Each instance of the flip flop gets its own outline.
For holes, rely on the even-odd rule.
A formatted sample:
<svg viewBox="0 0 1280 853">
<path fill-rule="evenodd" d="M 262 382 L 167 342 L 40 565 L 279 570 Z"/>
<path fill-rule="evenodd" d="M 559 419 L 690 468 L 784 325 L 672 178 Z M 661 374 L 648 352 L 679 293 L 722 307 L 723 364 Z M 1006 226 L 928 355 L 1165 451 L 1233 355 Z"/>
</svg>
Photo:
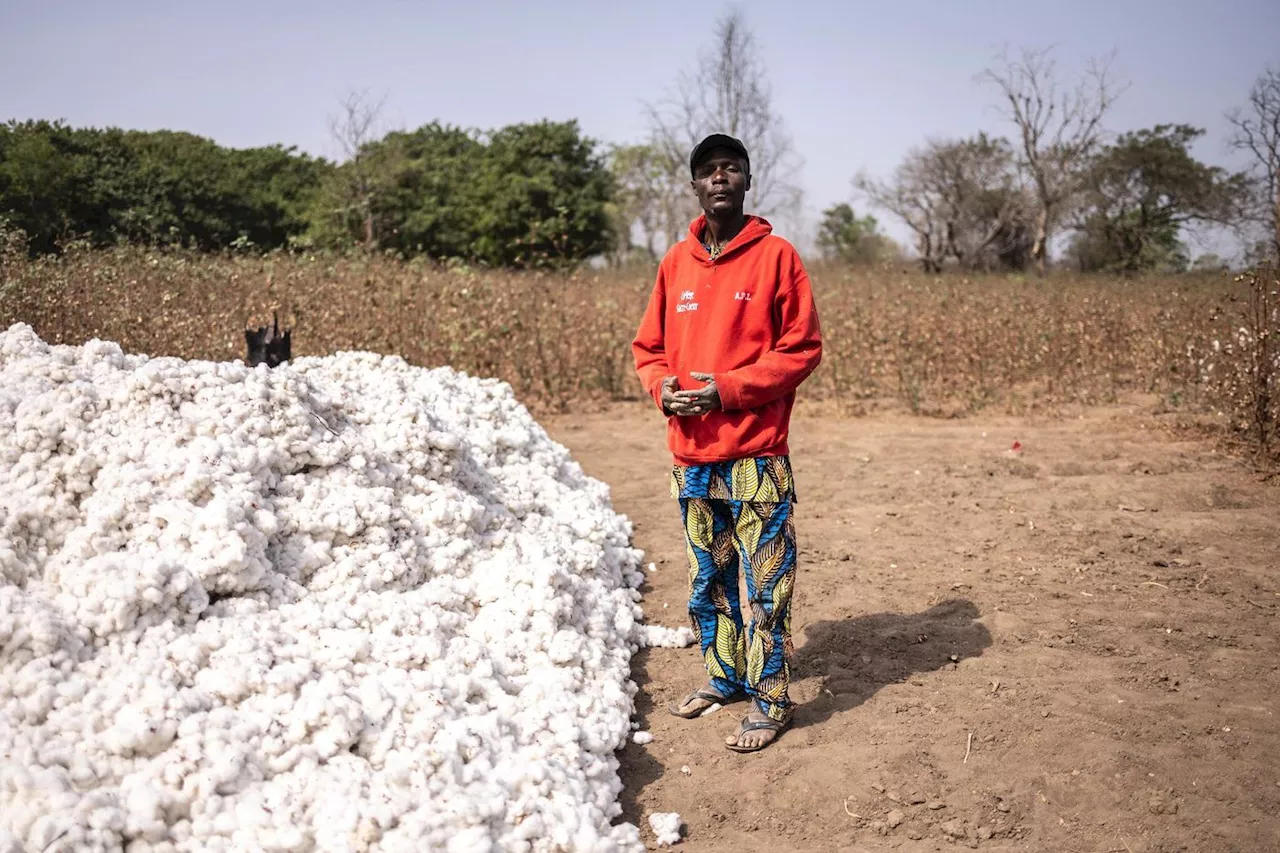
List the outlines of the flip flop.
<svg viewBox="0 0 1280 853">
<path fill-rule="evenodd" d="M 768 730 L 775 732 L 774 737 L 758 746 L 750 747 L 744 747 L 737 744 L 726 744 L 726 748 L 734 752 L 745 753 L 759 751 L 774 743 L 791 724 L 793 718 L 789 715 L 786 720 L 780 721 L 771 719 L 765 720 L 752 720 L 744 716 L 741 721 L 738 736 L 739 740 L 743 734 L 754 731 Z"/>
<path fill-rule="evenodd" d="M 744 696 L 741 692 L 726 697 L 708 689 L 700 688 L 691 692 L 680 700 L 668 703 L 668 711 L 675 716 L 687 719 L 696 718 L 713 705 L 726 705 Z M 690 711 L 681 711 L 680 707 L 696 700 L 702 700 L 705 704 Z"/>
</svg>

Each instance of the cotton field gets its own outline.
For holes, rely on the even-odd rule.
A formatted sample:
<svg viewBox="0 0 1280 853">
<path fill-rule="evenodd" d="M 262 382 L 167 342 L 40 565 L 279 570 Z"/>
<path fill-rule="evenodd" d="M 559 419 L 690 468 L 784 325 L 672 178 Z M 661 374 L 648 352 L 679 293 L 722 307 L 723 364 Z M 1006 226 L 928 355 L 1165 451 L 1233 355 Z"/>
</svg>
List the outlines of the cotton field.
<svg viewBox="0 0 1280 853">
<path fill-rule="evenodd" d="M 45 345 L 27 326 L 0 335 L 0 853 L 24 851 L 630 851 L 642 849 L 637 826 L 619 823 L 616 750 L 632 735 L 630 658 L 641 644 L 687 644 L 690 632 L 642 627 L 639 605 L 640 553 L 630 547 L 630 523 L 611 509 L 606 486 L 589 478 L 500 383 L 365 353 L 299 359 L 278 369 L 129 355 L 100 340 L 78 347 Z"/>
</svg>

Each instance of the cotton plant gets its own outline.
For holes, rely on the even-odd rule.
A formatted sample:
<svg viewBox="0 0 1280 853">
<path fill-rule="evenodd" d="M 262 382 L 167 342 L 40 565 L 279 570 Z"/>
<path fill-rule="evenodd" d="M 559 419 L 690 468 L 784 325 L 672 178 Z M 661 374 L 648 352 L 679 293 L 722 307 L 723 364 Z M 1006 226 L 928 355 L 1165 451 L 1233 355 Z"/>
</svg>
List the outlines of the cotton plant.
<svg viewBox="0 0 1280 853">
<path fill-rule="evenodd" d="M 611 509 L 607 487 L 586 475 L 500 383 L 366 353 L 299 359 L 277 368 L 127 355 L 113 342 L 54 347 L 19 324 L 0 334 L 0 852 L 49 851 L 635 851 L 643 849 L 636 825 L 611 823 L 620 814 L 616 751 L 631 735 L 630 656 L 643 644 L 688 645 L 688 632 L 641 624 L 641 553 L 630 547 L 631 524 Z"/>
</svg>

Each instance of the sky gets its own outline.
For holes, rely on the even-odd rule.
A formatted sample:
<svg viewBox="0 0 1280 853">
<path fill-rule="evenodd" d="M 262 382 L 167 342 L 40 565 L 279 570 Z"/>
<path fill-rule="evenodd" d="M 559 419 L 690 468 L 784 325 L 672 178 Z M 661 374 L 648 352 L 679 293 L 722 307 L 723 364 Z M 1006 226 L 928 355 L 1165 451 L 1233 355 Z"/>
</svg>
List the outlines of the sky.
<svg viewBox="0 0 1280 853">
<path fill-rule="evenodd" d="M 58 118 L 74 126 L 185 130 L 237 147 L 282 143 L 337 160 L 328 120 L 352 90 L 385 99 L 382 115 L 387 129 L 411 129 L 431 121 L 483 130 L 520 122 L 577 118 L 585 135 L 607 143 L 642 142 L 646 134 L 645 103 L 660 101 L 682 71 L 691 71 L 729 5 L 653 0 L 628 3 L 557 1 L 504 2 L 221 0 L 217 2 L 0 0 L 0 119 Z M 1108 129 L 1118 132 L 1165 123 L 1188 123 L 1207 130 L 1194 152 L 1206 162 L 1240 168 L 1227 148 L 1226 110 L 1243 104 L 1253 80 L 1269 65 L 1280 68 L 1280 3 L 1275 0 L 1078 0 L 1074 3 L 994 0 L 748 2 L 737 3 L 759 48 L 775 107 L 804 163 L 800 176 L 806 198 L 804 219 L 777 223 L 779 232 L 804 245 L 822 209 L 844 200 L 860 206 L 850 181 L 860 170 L 886 177 L 910 149 L 930 138 L 955 138 L 983 131 L 1008 134 L 993 90 L 975 79 L 1003 50 L 1052 48 L 1064 81 L 1075 78 L 1090 58 L 1114 54 L 1112 72 L 1129 86 L 1107 119 Z M 893 237 L 907 232 L 885 214 L 878 214 Z"/>
</svg>

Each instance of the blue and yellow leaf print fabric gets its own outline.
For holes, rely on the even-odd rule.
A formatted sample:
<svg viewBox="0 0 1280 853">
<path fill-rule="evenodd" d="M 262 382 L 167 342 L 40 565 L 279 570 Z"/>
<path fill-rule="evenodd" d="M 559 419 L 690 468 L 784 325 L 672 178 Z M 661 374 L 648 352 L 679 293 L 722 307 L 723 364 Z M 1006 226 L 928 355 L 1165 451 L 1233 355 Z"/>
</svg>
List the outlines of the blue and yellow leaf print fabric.
<svg viewBox="0 0 1280 853">
<path fill-rule="evenodd" d="M 782 721 L 790 712 L 788 661 L 791 655 L 790 611 L 797 557 L 793 517 L 794 481 L 787 457 L 767 457 L 673 469 L 672 486 L 683 513 L 690 582 L 689 613 L 713 687 L 725 696 L 745 691 L 769 717 Z M 746 575 L 751 619 L 745 626 L 739 599 L 738 570 Z"/>
<path fill-rule="evenodd" d="M 673 498 L 695 498 L 760 502 L 795 501 L 796 497 L 791 466 L 788 456 L 774 456 L 742 459 L 694 466 L 677 466 L 672 469 L 670 481 Z"/>
</svg>

